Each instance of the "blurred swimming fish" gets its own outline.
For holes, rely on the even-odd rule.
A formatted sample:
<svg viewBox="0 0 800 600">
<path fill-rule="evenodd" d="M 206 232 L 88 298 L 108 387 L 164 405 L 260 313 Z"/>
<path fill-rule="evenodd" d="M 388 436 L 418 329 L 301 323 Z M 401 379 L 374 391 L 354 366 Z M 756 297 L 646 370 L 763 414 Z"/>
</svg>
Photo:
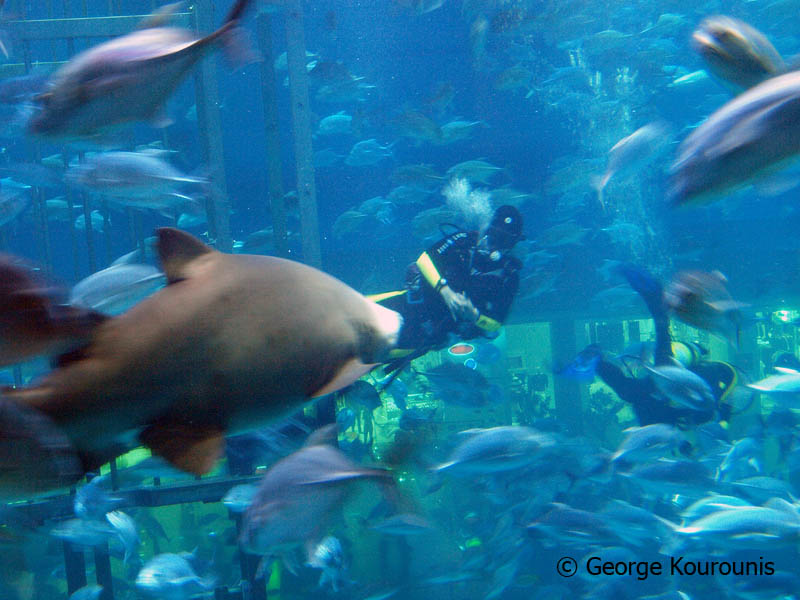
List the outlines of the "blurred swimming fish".
<svg viewBox="0 0 800 600">
<path fill-rule="evenodd" d="M 75 515 L 80 518 L 85 520 L 90 519 L 98 519 L 104 517 L 106 513 L 112 511 L 122 503 L 122 499 L 111 495 L 103 486 L 109 484 L 108 478 L 104 476 L 97 476 L 87 483 L 77 488 L 73 504 Z"/>
<path fill-rule="evenodd" d="M 641 462 L 663 457 L 673 450 L 690 448 L 687 438 L 679 429 L 670 425 L 658 423 L 644 426 L 628 428 L 624 431 L 626 435 L 615 452 L 612 456 L 612 461 L 629 462 Z"/>
<path fill-rule="evenodd" d="M 734 346 L 738 346 L 740 329 L 742 322 L 741 309 L 750 305 L 735 301 L 725 286 L 727 278 L 717 270 L 710 273 L 699 271 L 683 271 L 676 274 L 664 290 L 664 301 L 667 306 L 678 319 L 696 328 L 711 332 L 726 340 Z"/>
<path fill-rule="evenodd" d="M 186 600 L 198 594 L 212 590 L 216 584 L 216 579 L 211 577 L 205 578 L 198 575 L 186 557 L 175 554 L 165 553 L 156 556 L 149 560 L 139 572 L 135 580 L 136 589 L 146 596 L 166 600 Z"/>
<path fill-rule="evenodd" d="M 70 595 L 69 600 L 98 600 L 103 590 L 103 586 L 96 585 L 88 585 L 80 588 Z"/>
<path fill-rule="evenodd" d="M 670 169 L 670 184 L 668 196 L 673 205 L 707 202 L 783 167 L 800 152 L 800 129 L 795 111 L 800 91 L 800 72 L 789 72 L 769 79 L 747 90 L 721 107 L 699 126 L 682 142 Z"/>
<path fill-rule="evenodd" d="M 665 144 L 668 128 L 663 122 L 653 122 L 645 125 L 620 140 L 609 150 L 606 170 L 603 175 L 595 177 L 592 181 L 592 185 L 597 192 L 598 200 L 601 207 L 605 208 L 603 192 L 610 179 L 617 173 L 628 169 L 642 166 L 654 158 L 659 148 Z"/>
<path fill-rule="evenodd" d="M 70 519 L 61 522 L 54 526 L 50 532 L 52 536 L 78 545 L 90 547 L 98 546 L 108 541 L 117 535 L 115 530 L 109 523 L 104 520 L 94 519 L 89 520 L 79 519 Z"/>
<path fill-rule="evenodd" d="M 145 298 L 151 295 L 166 285 L 166 276 L 159 270 L 149 265 L 131 264 L 118 264 L 99 271 L 78 282 L 70 292 L 70 304 L 95 310 L 105 314 L 114 315 L 121 314 Z"/>
<path fill-rule="evenodd" d="M 481 373 L 462 364 L 446 362 L 419 374 L 424 375 L 439 398 L 446 403 L 466 407 L 477 407 L 485 405 L 493 400 L 489 394 L 490 385 Z"/>
<path fill-rule="evenodd" d="M 322 571 L 317 587 L 321 589 L 326 589 L 329 587 L 334 593 L 338 593 L 343 584 L 347 583 L 346 574 L 347 567 L 342 546 L 338 538 L 331 536 L 326 536 L 313 550 L 312 555 L 307 564 L 311 567 Z"/>
<path fill-rule="evenodd" d="M 477 474 L 489 474 L 519 469 L 537 461 L 546 459 L 550 450 L 555 444 L 555 440 L 549 435 L 524 426 L 500 426 L 486 429 L 474 429 L 463 431 L 458 434 L 461 441 L 445 462 L 435 467 L 435 471 L 446 471 L 455 475 L 470 476 Z"/>
<path fill-rule="evenodd" d="M 222 503 L 229 510 L 234 513 L 244 513 L 252 503 L 259 487 L 254 484 L 241 484 L 231 488 L 222 499 Z"/>
<path fill-rule="evenodd" d="M 274 464 L 263 477 L 256 496 L 244 516 L 240 541 L 248 551 L 263 555 L 268 554 L 280 547 L 305 544 L 307 555 L 311 558 L 315 543 L 322 539 L 330 525 L 336 508 L 341 506 L 354 483 L 360 480 L 372 479 L 385 482 L 392 479 L 387 472 L 358 466 L 327 441 L 323 436 L 336 431 L 326 428 L 312 435 L 307 446 Z"/>
<path fill-rule="evenodd" d="M 387 535 L 406 536 L 412 536 L 425 534 L 431 532 L 432 528 L 429 522 L 419 515 L 411 513 L 401 513 L 389 517 L 370 527 L 371 529 Z"/>
<path fill-rule="evenodd" d="M 724 82 L 732 85 L 738 90 L 747 89 L 770 77 L 783 73 L 786 69 L 785 63 L 775 48 L 761 32 L 741 20 L 723 15 L 716 15 L 705 18 L 693 33 L 691 40 L 693 49 L 703 57 L 710 71 Z"/>
<path fill-rule="evenodd" d="M 183 231 L 167 228 L 158 230 L 158 250 L 169 285 L 124 314 L 102 322 L 94 330 L 86 348 L 61 360 L 61 365 L 33 387 L 5 391 L 0 406 L 0 494 L 39 491 L 75 482 L 86 469 L 93 469 L 129 449 L 131 434 L 178 468 L 197 474 L 209 471 L 222 452 L 225 434 L 251 429 L 289 414 L 309 398 L 324 395 L 346 386 L 379 362 L 395 341 L 400 324 L 400 315 L 374 304 L 335 278 L 297 262 L 255 255 L 231 255 L 217 252 Z M 191 419 L 187 421 L 187 397 L 191 398 Z M 2 448 L 12 442 L 16 451 L 10 454 Z"/>
<path fill-rule="evenodd" d="M 352 123 L 353 117 L 347 114 L 343 111 L 339 111 L 338 113 L 327 116 L 320 120 L 315 135 L 319 136 L 342 135 L 349 135 L 352 131 Z"/>
<path fill-rule="evenodd" d="M 134 559 L 138 562 L 139 558 L 137 552 L 140 542 L 136 523 L 129 515 L 119 510 L 106 513 L 106 519 L 113 528 L 122 544 L 124 551 L 123 563 L 127 565 Z"/>
<path fill-rule="evenodd" d="M 165 102 L 194 66 L 216 45 L 220 43 L 230 48 L 241 41 L 241 33 L 237 28 L 240 18 L 252 0 L 237 0 L 220 28 L 207 36 L 197 39 L 192 31 L 158 26 L 145 28 L 100 44 L 77 55 L 52 75 L 44 92 L 35 98 L 40 111 L 33 115 L 28 124 L 29 133 L 50 138 L 77 139 L 97 137 L 112 127 L 135 121 L 149 121 L 158 126 L 163 126 L 169 122 L 163 111 Z"/>
<path fill-rule="evenodd" d="M 681 366 L 674 365 L 661 365 L 652 367 L 643 363 L 643 367 L 650 373 L 657 388 L 667 401 L 676 406 L 703 412 L 713 409 L 715 401 L 713 393 L 707 382 L 692 371 Z"/>
<path fill-rule="evenodd" d="M 746 385 L 750 388 L 765 393 L 784 394 L 792 394 L 800 392 L 800 372 L 788 371 L 789 370 L 776 374 L 770 375 L 756 382 Z"/>
<path fill-rule="evenodd" d="M 352 166 L 367 166 L 375 164 L 385 159 L 393 156 L 391 148 L 393 144 L 382 146 L 374 138 L 357 142 L 351 149 L 349 154 L 345 159 L 345 164 Z"/>
<path fill-rule="evenodd" d="M 170 206 L 175 197 L 170 195 L 185 186 L 201 186 L 207 184 L 207 179 L 185 175 L 154 152 L 145 152 L 109 152 L 97 153 L 88 158 L 82 163 L 70 168 L 65 175 L 67 182 L 82 189 L 114 199 L 118 203 L 139 208 L 163 209 Z"/>
<path fill-rule="evenodd" d="M 499 172 L 505 171 L 503 168 L 495 166 L 484 160 L 479 159 L 462 162 L 452 166 L 447 170 L 446 175 L 451 178 L 465 179 L 472 183 L 482 183 L 487 184 L 491 178 Z"/>
<path fill-rule="evenodd" d="M 722 548 L 739 548 L 752 549 L 760 545 L 773 548 L 783 544 L 794 544 L 800 536 L 800 517 L 790 504 L 786 509 L 783 504 L 773 502 L 762 507 L 752 506 L 729 507 L 710 514 L 675 529 L 678 534 L 704 540 Z"/>
<path fill-rule="evenodd" d="M 393 0 L 397 5 L 409 10 L 414 14 L 419 16 L 436 10 L 442 7 L 445 1 L 446 0 Z"/>
<path fill-rule="evenodd" d="M 105 216 L 98 210 L 96 209 L 91 211 L 89 220 L 93 231 L 97 233 L 103 233 L 105 228 Z M 75 218 L 74 225 L 75 229 L 79 231 L 85 231 L 87 228 L 85 214 L 80 214 Z"/>
</svg>

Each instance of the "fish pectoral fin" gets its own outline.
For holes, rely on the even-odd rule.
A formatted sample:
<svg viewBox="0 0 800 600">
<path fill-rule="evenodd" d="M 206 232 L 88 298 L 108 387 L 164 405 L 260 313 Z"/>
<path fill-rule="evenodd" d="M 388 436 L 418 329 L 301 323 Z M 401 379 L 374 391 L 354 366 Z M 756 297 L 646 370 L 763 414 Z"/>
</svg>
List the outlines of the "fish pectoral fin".
<svg viewBox="0 0 800 600">
<path fill-rule="evenodd" d="M 332 379 L 322 387 L 310 394 L 310 398 L 317 398 L 334 392 L 347 387 L 371 370 L 374 365 L 370 364 L 366 365 L 358 359 L 351 359 L 341 366 Z"/>
<path fill-rule="evenodd" d="M 197 475 L 202 475 L 211 470 L 218 459 L 222 456 L 224 448 L 224 431 L 220 427 L 187 423 L 158 423 L 148 426 L 140 435 L 140 441 L 156 455 L 160 456 L 179 469 Z"/>
</svg>

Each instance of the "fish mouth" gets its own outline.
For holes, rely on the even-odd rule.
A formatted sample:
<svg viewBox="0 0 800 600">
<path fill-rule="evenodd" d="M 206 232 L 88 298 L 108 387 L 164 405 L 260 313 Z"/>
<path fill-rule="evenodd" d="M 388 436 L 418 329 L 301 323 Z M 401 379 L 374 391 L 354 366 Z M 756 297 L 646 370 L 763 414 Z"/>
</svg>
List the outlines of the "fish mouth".
<svg viewBox="0 0 800 600">
<path fill-rule="evenodd" d="M 696 51 L 705 57 L 713 56 L 730 59 L 729 53 L 725 52 L 719 41 L 712 33 L 705 31 L 695 31 L 692 35 L 691 42 Z"/>
</svg>

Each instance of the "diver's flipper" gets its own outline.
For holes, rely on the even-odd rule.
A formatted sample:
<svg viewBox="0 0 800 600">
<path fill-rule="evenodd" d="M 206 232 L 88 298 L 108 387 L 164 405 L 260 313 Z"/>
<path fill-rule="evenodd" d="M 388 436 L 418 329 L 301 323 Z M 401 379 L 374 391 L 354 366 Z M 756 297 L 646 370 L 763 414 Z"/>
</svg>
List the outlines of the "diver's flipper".
<svg viewBox="0 0 800 600">
<path fill-rule="evenodd" d="M 75 484 L 84 474 L 84 468 L 73 445 L 60 428 L 46 415 L 21 403 L 5 398 L 0 398 L 0 498 L 7 500 L 25 497 L 29 495 Z"/>
<path fill-rule="evenodd" d="M 153 454 L 160 456 L 179 469 L 197 475 L 205 474 L 212 469 L 218 459 L 222 456 L 224 448 L 224 432 L 217 427 L 186 423 L 157 423 L 146 428 L 140 435 L 140 441 L 145 445 L 150 448 Z"/>
<path fill-rule="evenodd" d="M 653 318 L 656 320 L 666 317 L 667 312 L 663 297 L 663 286 L 648 272 L 643 268 L 627 263 L 618 266 L 617 270 L 627 281 L 633 290 L 641 296 Z"/>
</svg>

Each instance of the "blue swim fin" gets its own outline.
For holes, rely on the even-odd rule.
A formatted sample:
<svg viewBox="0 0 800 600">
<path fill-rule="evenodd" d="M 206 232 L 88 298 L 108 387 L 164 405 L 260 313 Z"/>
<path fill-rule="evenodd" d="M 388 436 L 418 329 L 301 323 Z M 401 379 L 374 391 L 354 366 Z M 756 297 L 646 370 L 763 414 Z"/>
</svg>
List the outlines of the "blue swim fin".
<svg viewBox="0 0 800 600">
<path fill-rule="evenodd" d="M 635 265 L 628 263 L 623 263 L 617 267 L 617 271 L 624 277 L 634 291 L 635 291 L 641 296 L 653 318 L 657 321 L 666 317 L 667 312 L 663 297 L 663 285 L 644 269 Z"/>
</svg>

